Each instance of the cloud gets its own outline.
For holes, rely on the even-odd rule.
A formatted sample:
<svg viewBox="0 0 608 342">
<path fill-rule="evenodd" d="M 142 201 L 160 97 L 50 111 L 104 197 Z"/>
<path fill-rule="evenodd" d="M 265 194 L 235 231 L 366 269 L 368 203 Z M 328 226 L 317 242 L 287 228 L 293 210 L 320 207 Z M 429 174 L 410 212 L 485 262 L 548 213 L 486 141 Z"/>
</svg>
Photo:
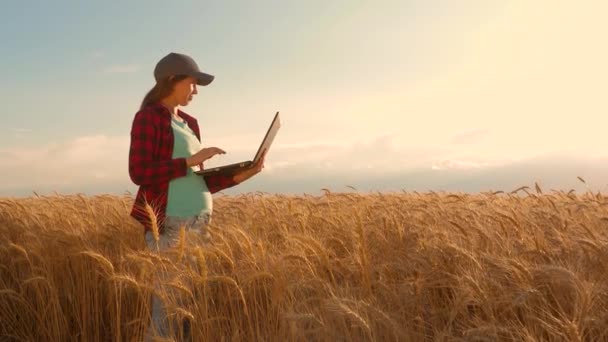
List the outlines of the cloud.
<svg viewBox="0 0 608 342">
<path fill-rule="evenodd" d="M 0 189 L 19 188 L 28 188 L 32 190 L 40 188 L 61 188 L 69 185 L 74 186 L 94 184 L 97 179 L 103 178 L 109 181 L 116 181 L 124 183 L 124 176 L 127 166 L 128 140 L 124 137 L 114 137 L 102 135 L 92 135 L 79 137 L 63 142 L 51 142 L 44 146 L 0 148 L 0 178 L 12 180 L 0 186 Z"/>
<path fill-rule="evenodd" d="M 128 136 L 89 135 L 74 138 L 61 142 L 50 142 L 44 146 L 0 148 L 0 177 L 13 180 L 0 186 L 0 190 L 21 188 L 36 189 L 68 189 L 89 188 L 111 183 L 114 187 L 133 188 L 128 175 Z M 447 150 L 431 146 L 404 147 L 395 142 L 396 137 L 388 135 L 368 140 L 345 142 L 322 141 L 274 145 L 268 154 L 265 172 L 269 175 L 282 176 L 292 176 L 296 179 L 309 173 L 332 175 L 343 174 L 353 174 L 369 172 L 381 174 L 385 172 L 393 172 L 418 168 L 430 168 L 434 161 L 448 158 Z M 230 150 L 230 156 L 218 156 L 205 163 L 208 167 L 252 159 L 257 147 L 246 148 L 242 147 Z"/>
<path fill-rule="evenodd" d="M 329 172 L 307 168 L 300 168 L 298 173 L 294 168 L 277 173 L 264 172 L 238 187 L 225 190 L 225 194 L 236 194 L 244 192 L 257 191 L 300 194 L 305 193 L 320 193 L 320 189 L 327 188 L 333 191 L 351 191 L 347 186 L 353 186 L 359 191 L 434 191 L 465 192 L 474 193 L 494 190 L 511 191 L 525 185 L 533 187 L 537 181 L 547 193 L 552 189 L 569 191 L 571 188 L 578 192 L 608 190 L 608 159 L 599 159 L 587 160 L 563 156 L 542 157 L 503 165 L 495 165 L 477 168 L 450 168 L 434 170 L 416 168 L 396 171 L 384 170 L 361 170 L 357 172 Z M 576 178 L 582 176 L 587 182 L 588 188 Z"/>
<path fill-rule="evenodd" d="M 379 170 L 402 170 L 420 167 L 429 169 L 436 161 L 451 157 L 451 149 L 433 145 L 414 145 L 408 146 L 400 144 L 398 135 L 383 135 L 371 139 L 344 141 L 322 141 L 324 140 L 284 144 L 278 143 L 272 146 L 267 156 L 266 163 L 269 172 L 281 172 L 286 169 L 292 171 L 315 169 L 327 172 L 355 172 L 366 169 Z M 257 149 L 257 145 L 247 148 L 231 149 L 227 151 L 231 155 L 220 156 L 207 162 L 207 167 L 252 159 Z"/>
<path fill-rule="evenodd" d="M 108 66 L 102 70 L 106 73 L 133 73 L 138 71 L 141 69 L 141 65 L 133 64 L 128 64 L 124 65 L 118 65 Z"/>
<path fill-rule="evenodd" d="M 11 128 L 11 132 L 12 131 L 15 133 L 28 133 L 32 132 L 32 129 L 26 128 Z"/>
<path fill-rule="evenodd" d="M 386 135 L 371 139 L 351 142 L 315 141 L 302 143 L 278 144 L 269 152 L 266 169 L 252 180 L 223 192 L 229 194 L 256 191 L 291 193 L 315 192 L 325 187 L 339 191 L 347 191 L 346 185 L 351 185 L 360 190 L 398 191 L 404 189 L 421 191 L 428 190 L 463 191 L 512 190 L 522 185 L 530 185 L 537 181 L 547 188 L 553 188 L 586 190 L 576 178 L 580 176 L 587 180 L 591 188 L 600 189 L 608 185 L 608 159 L 585 159 L 562 155 L 556 155 L 500 164 L 479 158 L 468 158 L 452 148 L 437 146 L 402 146 L 396 136 Z M 44 146 L 0 148 L 0 177 L 11 180 L 0 185 L 0 196 L 11 195 L 30 195 L 33 190 L 41 193 L 56 191 L 63 193 L 122 193 L 127 190 L 133 193 L 137 190 L 128 177 L 128 136 L 88 135 L 61 142 L 51 142 Z M 214 165 L 250 159 L 255 152 L 255 148 L 233 150 L 229 159 L 217 158 Z"/>
<path fill-rule="evenodd" d="M 100 59 L 104 57 L 105 57 L 105 52 L 99 50 L 95 50 L 97 51 L 94 51 L 89 54 L 90 58 L 95 59 Z"/>
<path fill-rule="evenodd" d="M 433 170 L 459 169 L 478 169 L 484 167 L 489 167 L 491 163 L 485 162 L 480 162 L 461 160 L 444 160 L 432 165 L 431 168 Z"/>
<path fill-rule="evenodd" d="M 477 129 L 479 130 L 474 130 L 461 133 L 456 135 L 452 137 L 451 142 L 453 144 L 473 144 L 478 143 L 484 139 L 488 135 L 489 131 L 488 129 Z"/>
<path fill-rule="evenodd" d="M 13 137 L 17 138 L 18 139 L 22 139 L 26 137 L 28 137 L 26 136 L 34 130 L 27 128 L 9 128 L 9 130 L 13 133 Z"/>
</svg>

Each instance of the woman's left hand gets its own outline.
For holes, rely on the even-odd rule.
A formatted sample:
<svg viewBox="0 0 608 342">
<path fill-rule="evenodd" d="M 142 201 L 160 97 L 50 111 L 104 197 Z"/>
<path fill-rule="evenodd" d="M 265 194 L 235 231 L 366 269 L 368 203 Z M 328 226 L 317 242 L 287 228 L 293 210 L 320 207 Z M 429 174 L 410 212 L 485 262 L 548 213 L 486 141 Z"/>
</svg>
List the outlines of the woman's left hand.
<svg viewBox="0 0 608 342">
<path fill-rule="evenodd" d="M 261 158 L 250 168 L 241 171 L 234 174 L 233 179 L 237 184 L 241 183 L 247 180 L 260 172 L 261 172 L 264 167 L 264 163 L 266 154 L 266 151 L 264 151 Z"/>
</svg>

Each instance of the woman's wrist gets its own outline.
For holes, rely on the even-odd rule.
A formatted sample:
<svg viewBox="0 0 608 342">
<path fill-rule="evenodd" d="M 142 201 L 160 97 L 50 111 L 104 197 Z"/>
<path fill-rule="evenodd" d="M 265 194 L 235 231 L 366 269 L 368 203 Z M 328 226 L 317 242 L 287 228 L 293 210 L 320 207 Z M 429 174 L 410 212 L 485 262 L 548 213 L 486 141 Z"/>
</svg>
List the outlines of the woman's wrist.
<svg viewBox="0 0 608 342">
<path fill-rule="evenodd" d="M 193 160 L 193 157 L 189 157 L 187 158 L 186 159 L 186 165 L 189 167 L 191 167 L 197 165 L 199 164 L 197 163 Z"/>
</svg>

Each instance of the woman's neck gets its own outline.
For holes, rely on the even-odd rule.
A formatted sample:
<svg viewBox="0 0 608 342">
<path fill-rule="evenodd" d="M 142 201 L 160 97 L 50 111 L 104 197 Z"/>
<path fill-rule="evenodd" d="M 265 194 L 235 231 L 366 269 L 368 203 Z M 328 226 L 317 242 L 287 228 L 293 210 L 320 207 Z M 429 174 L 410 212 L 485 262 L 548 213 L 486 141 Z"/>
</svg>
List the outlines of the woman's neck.
<svg viewBox="0 0 608 342">
<path fill-rule="evenodd" d="M 178 105 L 168 99 L 164 99 L 160 101 L 163 106 L 169 110 L 172 114 L 172 115 L 177 116 L 178 114 Z"/>
</svg>

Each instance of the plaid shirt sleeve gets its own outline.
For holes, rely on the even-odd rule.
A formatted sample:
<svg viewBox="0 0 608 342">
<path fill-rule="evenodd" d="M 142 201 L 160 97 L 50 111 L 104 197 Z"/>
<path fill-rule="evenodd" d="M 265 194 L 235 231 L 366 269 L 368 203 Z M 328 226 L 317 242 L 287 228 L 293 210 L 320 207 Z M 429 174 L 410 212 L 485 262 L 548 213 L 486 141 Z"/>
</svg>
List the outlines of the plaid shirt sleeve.
<svg viewBox="0 0 608 342">
<path fill-rule="evenodd" d="M 156 143 L 159 143 L 155 140 L 160 138 L 159 129 L 155 124 L 152 117 L 149 112 L 141 111 L 136 114 L 132 124 L 129 157 L 129 172 L 131 180 L 137 185 L 147 185 L 156 184 L 169 181 L 187 174 L 186 158 L 166 159 L 159 158 L 154 155 Z M 160 153 L 160 155 L 167 155 L 167 153 Z"/>
</svg>

